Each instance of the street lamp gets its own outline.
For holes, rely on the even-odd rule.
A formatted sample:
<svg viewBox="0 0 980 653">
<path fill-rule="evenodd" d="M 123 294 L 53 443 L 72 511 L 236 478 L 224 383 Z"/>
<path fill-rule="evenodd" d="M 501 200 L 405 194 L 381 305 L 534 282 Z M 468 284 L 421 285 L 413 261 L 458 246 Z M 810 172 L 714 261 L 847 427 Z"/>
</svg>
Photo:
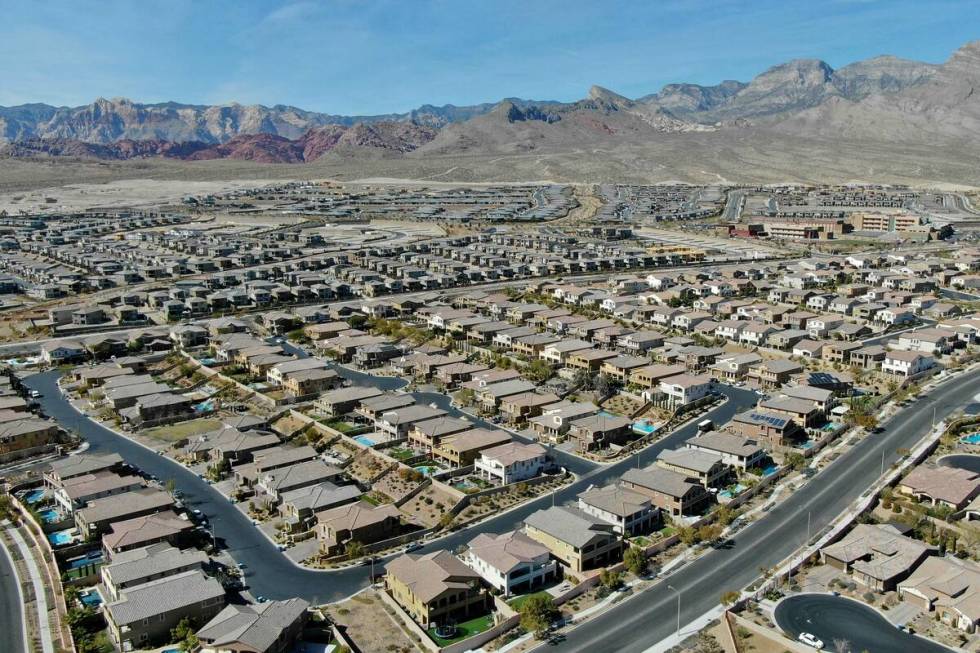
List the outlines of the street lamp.
<svg viewBox="0 0 980 653">
<path fill-rule="evenodd" d="M 679 636 L 680 626 L 681 592 L 669 584 L 666 587 L 670 590 L 674 591 L 677 595 L 677 610 L 676 631 L 676 635 Z"/>
</svg>

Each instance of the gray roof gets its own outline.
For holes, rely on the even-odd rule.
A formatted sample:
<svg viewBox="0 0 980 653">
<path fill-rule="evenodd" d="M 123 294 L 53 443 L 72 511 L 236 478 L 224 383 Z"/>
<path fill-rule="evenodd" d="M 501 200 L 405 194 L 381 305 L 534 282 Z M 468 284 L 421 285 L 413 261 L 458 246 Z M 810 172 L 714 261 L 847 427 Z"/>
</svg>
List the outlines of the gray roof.
<svg viewBox="0 0 980 653">
<path fill-rule="evenodd" d="M 762 450 L 756 441 L 739 436 L 731 433 L 719 431 L 710 431 L 686 440 L 687 446 L 694 446 L 739 456 L 748 457 Z"/>
<path fill-rule="evenodd" d="M 152 488 L 140 489 L 91 501 L 86 507 L 79 510 L 77 515 L 89 524 L 109 520 L 117 520 L 141 511 L 172 506 L 174 502 L 171 496 L 166 492 Z"/>
<path fill-rule="evenodd" d="M 564 506 L 553 506 L 553 507 L 537 511 L 528 516 L 525 521 L 526 525 L 551 535 L 559 540 L 578 547 L 582 547 L 589 543 L 596 535 L 611 533 L 611 525 L 576 508 Z"/>
<path fill-rule="evenodd" d="M 591 488 L 578 495 L 580 502 L 621 517 L 628 517 L 651 507 L 650 499 L 643 495 L 617 485 L 612 485 L 600 488 Z"/>
<path fill-rule="evenodd" d="M 316 459 L 273 470 L 267 473 L 262 480 L 262 485 L 269 490 L 287 489 L 335 478 L 343 472 L 339 469 L 329 465 L 321 460 Z"/>
<path fill-rule="evenodd" d="M 117 464 L 122 463 L 123 459 L 119 454 L 113 453 L 102 455 L 86 454 L 70 457 L 52 462 L 50 466 L 50 472 L 62 478 L 67 478 L 92 473 L 110 468 Z"/>
<path fill-rule="evenodd" d="M 222 646 L 238 644 L 263 653 L 271 649 L 285 631 L 300 619 L 309 606 L 308 602 L 299 598 L 293 598 L 283 601 L 275 601 L 253 605 L 228 605 L 197 632 L 198 638 L 207 645 Z"/>
<path fill-rule="evenodd" d="M 191 608 L 206 600 L 215 599 L 224 600 L 225 590 L 218 581 L 207 576 L 201 570 L 192 570 L 132 587 L 124 590 L 120 600 L 108 604 L 106 608 L 111 614 L 114 622 L 120 626 L 134 623 L 146 618 L 153 618 L 168 612 L 184 608 Z"/>
<path fill-rule="evenodd" d="M 195 549 L 180 550 L 165 542 L 161 542 L 150 546 L 113 554 L 113 562 L 106 567 L 113 582 L 117 587 L 139 579 L 159 575 L 168 575 L 168 572 L 196 565 L 204 565 L 209 559 L 205 552 Z"/>
<path fill-rule="evenodd" d="M 309 509 L 313 511 L 329 508 L 354 500 L 362 494 L 361 490 L 355 485 L 338 486 L 329 482 L 325 482 L 315 485 L 283 493 L 281 497 L 283 504 L 291 504 L 298 510 Z"/>
<path fill-rule="evenodd" d="M 654 465 L 643 469 L 631 469 L 622 475 L 622 481 L 633 483 L 639 486 L 674 497 L 681 497 L 687 494 L 696 484 L 688 480 L 686 475 Z"/>
<path fill-rule="evenodd" d="M 674 450 L 664 450 L 658 456 L 657 460 L 672 465 L 693 470 L 700 473 L 707 473 L 722 460 L 719 455 L 703 451 L 691 449 L 678 449 Z"/>
</svg>

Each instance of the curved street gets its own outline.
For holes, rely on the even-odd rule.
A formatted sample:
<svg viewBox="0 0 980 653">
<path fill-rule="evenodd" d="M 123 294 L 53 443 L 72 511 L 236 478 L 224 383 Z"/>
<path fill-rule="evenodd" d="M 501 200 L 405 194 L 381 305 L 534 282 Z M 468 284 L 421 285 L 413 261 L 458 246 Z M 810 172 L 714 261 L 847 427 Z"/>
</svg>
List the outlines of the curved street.
<svg viewBox="0 0 980 653">
<path fill-rule="evenodd" d="M 851 651 L 867 651 L 871 653 L 891 653 L 897 651 L 909 653 L 950 653 L 950 649 L 931 641 L 910 634 L 898 629 L 874 609 L 855 600 L 826 594 L 801 594 L 784 599 L 775 608 L 775 620 L 778 626 L 794 640 L 804 631 L 823 641 L 825 650 L 835 650 L 835 641 L 847 641 Z"/>
<path fill-rule="evenodd" d="M 806 538 L 808 513 L 811 521 L 811 535 L 816 535 L 863 493 L 880 474 L 882 461 L 887 465 L 899 460 L 898 449 L 912 447 L 931 427 L 934 406 L 940 420 L 972 400 L 980 370 L 951 381 L 942 391 L 924 397 L 885 423 L 885 432 L 866 438 L 757 521 L 733 537 L 734 546 L 711 551 L 670 575 L 669 582 L 681 592 L 681 624 L 689 623 L 715 607 L 722 592 L 746 586 L 757 577 L 759 568 L 773 566 L 796 550 Z M 41 403 L 45 412 L 66 426 L 76 427 L 95 453 L 115 451 L 132 464 L 162 479 L 173 478 L 189 504 L 209 515 L 216 536 L 236 560 L 249 566 L 252 593 L 272 598 L 300 597 L 319 602 L 338 600 L 366 586 L 370 570 L 363 566 L 331 571 L 314 571 L 294 565 L 228 500 L 186 468 L 84 417 L 59 393 L 57 370 L 28 377 L 27 386 L 42 393 Z M 674 633 L 678 597 L 662 583 L 621 602 L 617 607 L 569 631 L 561 650 L 588 651 L 597 650 L 644 651 Z M 594 466 L 571 485 L 492 518 L 473 528 L 457 531 L 426 545 L 423 550 L 454 549 L 470 540 L 476 532 L 502 532 L 515 528 L 531 513 L 552 502 L 565 503 L 591 484 L 605 484 L 633 465 L 649 464 L 661 450 L 677 446 L 697 430 L 693 421 L 645 449 L 640 455 L 612 465 Z M 756 395 L 748 391 L 721 386 L 729 400 L 707 415 L 718 423 L 725 423 L 737 412 L 755 404 Z"/>
<path fill-rule="evenodd" d="M 211 486 L 183 466 L 104 427 L 78 412 L 61 393 L 57 383 L 60 373 L 55 370 L 28 377 L 26 386 L 41 393 L 40 403 L 45 413 L 67 427 L 75 428 L 90 444 L 90 453 L 117 452 L 129 463 L 162 480 L 173 479 L 186 504 L 201 511 L 208 516 L 217 540 L 237 561 L 245 564 L 249 571 L 248 583 L 253 594 L 278 599 L 298 596 L 316 602 L 326 602 L 344 598 L 366 586 L 370 572 L 367 567 L 351 567 L 339 570 L 320 571 L 303 568 L 290 561 L 252 523 L 250 519 Z M 468 542 L 478 532 L 504 532 L 518 527 L 529 514 L 548 505 L 573 501 L 578 493 L 593 484 L 602 485 L 618 477 L 629 467 L 652 462 L 660 451 L 678 446 L 697 431 L 695 420 L 645 449 L 641 454 L 610 465 L 595 465 L 566 454 L 562 457 L 574 459 L 583 472 L 575 482 L 551 494 L 541 497 L 482 522 L 475 527 L 463 529 L 428 543 L 422 550 L 453 549 Z M 718 423 L 725 423 L 736 413 L 755 404 L 756 394 L 745 390 L 721 386 L 729 400 L 705 415 Z"/>
</svg>

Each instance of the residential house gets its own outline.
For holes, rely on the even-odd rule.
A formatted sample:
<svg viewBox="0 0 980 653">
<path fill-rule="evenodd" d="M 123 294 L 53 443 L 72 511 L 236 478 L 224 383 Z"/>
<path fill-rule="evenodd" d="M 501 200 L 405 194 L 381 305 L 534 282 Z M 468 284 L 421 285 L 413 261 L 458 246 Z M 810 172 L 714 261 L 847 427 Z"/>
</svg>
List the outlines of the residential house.
<svg viewBox="0 0 980 653">
<path fill-rule="evenodd" d="M 553 556 L 572 572 L 579 573 L 586 570 L 605 566 L 620 559 L 622 551 L 622 542 L 613 525 L 576 508 L 564 506 L 555 506 L 534 512 L 524 521 L 524 531 L 527 536 L 547 547 Z"/>
<path fill-rule="evenodd" d="M 481 576 L 448 551 L 442 550 L 422 555 L 404 554 L 388 563 L 385 568 L 385 591 L 424 629 L 453 621 L 458 622 L 486 614 L 490 611 L 492 599 L 480 583 Z"/>
<path fill-rule="evenodd" d="M 506 597 L 516 594 L 527 593 L 552 581 L 557 578 L 557 562 L 551 559 L 549 548 L 519 531 L 512 531 L 498 535 L 491 533 L 481 533 L 469 542 L 462 561 L 477 573 L 489 585 Z"/>
<path fill-rule="evenodd" d="M 710 495 L 702 484 L 686 475 L 655 464 L 645 468 L 628 470 L 621 478 L 621 482 L 624 487 L 649 497 L 653 505 L 673 516 L 696 514 L 710 502 Z"/>
</svg>

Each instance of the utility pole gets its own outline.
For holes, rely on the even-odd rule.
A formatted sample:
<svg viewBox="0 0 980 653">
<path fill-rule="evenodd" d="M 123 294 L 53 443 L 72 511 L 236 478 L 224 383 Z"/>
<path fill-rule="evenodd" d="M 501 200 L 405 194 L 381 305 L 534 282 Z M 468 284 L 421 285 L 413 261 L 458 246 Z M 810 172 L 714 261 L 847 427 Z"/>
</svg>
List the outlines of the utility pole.
<svg viewBox="0 0 980 653">
<path fill-rule="evenodd" d="M 677 594 L 677 611 L 676 630 L 676 634 L 679 638 L 680 624 L 681 595 L 679 590 L 668 584 L 667 588 L 673 591 Z"/>
</svg>

